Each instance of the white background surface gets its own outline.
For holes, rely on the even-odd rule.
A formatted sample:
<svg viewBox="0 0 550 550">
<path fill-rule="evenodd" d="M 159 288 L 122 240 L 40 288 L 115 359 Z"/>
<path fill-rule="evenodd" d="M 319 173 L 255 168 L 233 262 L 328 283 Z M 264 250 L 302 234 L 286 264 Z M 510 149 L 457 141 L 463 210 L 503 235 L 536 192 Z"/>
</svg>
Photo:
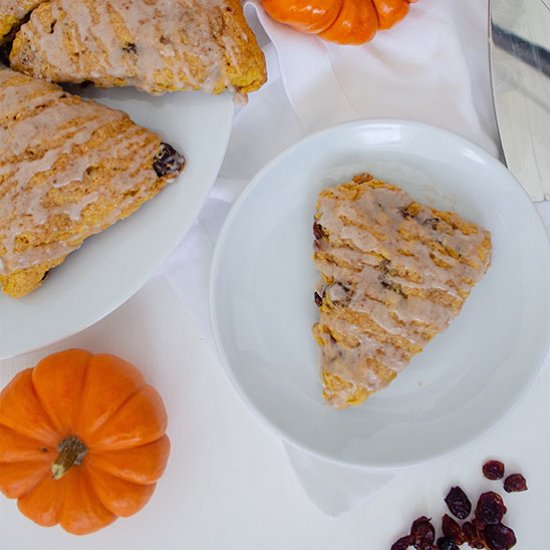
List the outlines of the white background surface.
<svg viewBox="0 0 550 550">
<path fill-rule="evenodd" d="M 329 63 L 313 63 L 316 52 L 323 58 L 325 47 L 299 37 L 299 50 L 285 31 L 279 34 L 278 56 L 270 43 L 265 47 L 270 63 L 270 83 L 240 112 L 219 181 L 194 231 L 171 261 L 167 272 L 178 293 L 163 279 L 154 280 L 118 311 L 83 333 L 54 347 L 82 345 L 96 352 L 110 351 L 137 363 L 164 396 L 171 421 L 169 432 L 174 447 L 167 472 L 148 506 L 135 517 L 120 521 L 95 535 L 79 539 L 55 529 L 38 528 L 18 513 L 14 502 L 0 498 L 0 548 L 10 550 L 91 549 L 180 550 L 388 550 L 393 541 L 407 532 L 412 520 L 423 514 L 439 519 L 445 508 L 443 498 L 452 484 L 461 484 L 474 500 L 480 492 L 500 486 L 481 477 L 481 464 L 487 457 L 497 457 L 526 474 L 530 491 L 504 497 L 509 510 L 505 520 L 517 531 L 519 550 L 546 550 L 550 482 L 548 422 L 550 415 L 550 374 L 547 368 L 512 415 L 482 440 L 444 460 L 403 474 L 369 501 L 333 520 L 322 514 L 303 493 L 279 441 L 260 426 L 237 397 L 206 340 L 206 288 L 208 253 L 230 204 L 256 171 L 277 153 L 312 130 L 342 120 L 367 116 L 396 116 L 432 122 L 460 132 L 495 153 L 495 133 L 487 66 L 487 2 L 483 0 L 421 0 L 414 5 L 415 11 L 400 27 L 346 57 L 344 49 L 328 48 Z M 55 348 L 47 348 L 35 354 L 0 364 L 0 384 L 5 385 L 17 367 L 28 367 Z M 337 76 L 345 85 L 321 82 L 325 67 L 337 67 Z M 338 105 L 337 96 L 345 89 L 354 108 Z M 550 221 L 550 206 L 539 207 Z M 364 95 L 365 83 L 376 81 Z M 327 110 L 327 96 L 335 107 Z M 281 68 L 287 88 L 278 76 Z M 185 298 L 187 306 L 181 306 L 178 298 Z M 335 95 L 317 93 L 331 89 Z"/>
<path fill-rule="evenodd" d="M 156 278 L 124 306 L 90 329 L 66 341 L 20 359 L 2 363 L 1 384 L 11 376 L 16 365 L 28 366 L 52 350 L 81 345 L 95 352 L 112 352 L 135 362 L 163 395 L 171 421 L 168 431 L 173 447 L 168 469 L 150 503 L 134 517 L 121 520 L 96 534 L 80 538 L 66 534 L 58 528 L 45 529 L 35 526 L 18 512 L 14 501 L 0 498 L 0 546 L 7 550 L 93 549 L 116 550 L 389 550 L 391 543 L 405 532 L 416 517 L 423 514 L 439 519 L 444 511 L 443 498 L 451 485 L 460 484 L 471 497 L 501 485 L 481 478 L 481 463 L 488 457 L 501 458 L 511 471 L 518 468 L 528 477 L 529 492 L 504 496 L 509 512 L 504 518 L 518 533 L 518 550 L 543 550 L 547 523 L 550 445 L 547 434 L 548 402 L 550 375 L 546 370 L 513 414 L 478 443 L 441 461 L 403 474 L 367 503 L 334 520 L 323 515 L 302 492 L 280 442 L 256 422 L 232 389 L 218 361 L 195 328 L 194 321 L 180 305 L 165 278 Z M 176 432 L 173 419 L 180 418 Z"/>
</svg>

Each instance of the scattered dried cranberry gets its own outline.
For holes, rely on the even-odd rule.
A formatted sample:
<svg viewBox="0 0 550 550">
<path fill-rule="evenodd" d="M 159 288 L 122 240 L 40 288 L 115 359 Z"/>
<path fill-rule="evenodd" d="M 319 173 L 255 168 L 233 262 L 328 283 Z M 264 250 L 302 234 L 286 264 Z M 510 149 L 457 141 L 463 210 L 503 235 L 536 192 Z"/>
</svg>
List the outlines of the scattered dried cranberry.
<svg viewBox="0 0 550 550">
<path fill-rule="evenodd" d="M 485 546 L 480 536 L 476 527 L 473 522 L 466 521 L 462 527 L 462 532 L 464 537 L 464 541 L 472 548 L 477 549 L 485 549 Z"/>
<path fill-rule="evenodd" d="M 496 480 L 501 479 L 504 475 L 505 467 L 503 463 L 499 461 L 495 460 L 488 460 L 483 466 L 482 470 L 485 477 L 490 480 Z"/>
<path fill-rule="evenodd" d="M 477 537 L 477 531 L 471 521 L 465 521 L 462 526 L 462 530 L 465 540 L 470 545 L 470 541 Z"/>
<path fill-rule="evenodd" d="M 135 43 L 129 42 L 121 49 L 127 53 L 137 53 L 137 47 Z"/>
<path fill-rule="evenodd" d="M 464 539 L 460 525 L 452 518 L 446 514 L 442 518 L 442 532 L 445 537 L 453 540 L 458 546 L 464 542 Z"/>
<path fill-rule="evenodd" d="M 479 519 L 475 517 L 472 521 L 472 523 L 477 531 L 478 535 L 482 540 L 483 538 L 483 531 L 485 527 L 485 523 Z"/>
<path fill-rule="evenodd" d="M 315 304 L 319 307 L 321 307 L 323 303 L 323 300 L 321 296 L 316 292 L 314 292 L 314 298 Z"/>
<path fill-rule="evenodd" d="M 437 546 L 439 550 L 459 550 L 459 548 L 457 544 L 451 539 L 446 537 L 442 537 L 437 540 Z"/>
<path fill-rule="evenodd" d="M 528 489 L 527 485 L 526 480 L 522 474 L 516 473 L 510 475 L 505 479 L 504 484 L 504 488 L 507 493 L 513 492 L 518 492 L 525 491 Z"/>
<path fill-rule="evenodd" d="M 426 543 L 433 544 L 435 541 L 435 529 L 431 522 L 431 518 L 428 518 L 424 516 L 421 516 L 412 523 L 410 533 L 414 538 L 414 544 L 420 546 L 421 543 Z"/>
<path fill-rule="evenodd" d="M 461 488 L 457 486 L 458 487 L 452 487 L 451 489 L 445 498 L 445 501 L 451 513 L 459 519 L 465 519 L 469 516 L 472 507 L 470 501 Z"/>
<path fill-rule="evenodd" d="M 314 221 L 313 228 L 313 232 L 315 239 L 320 240 L 321 240 L 326 236 L 323 228 L 319 223 L 315 222 Z"/>
<path fill-rule="evenodd" d="M 501 523 L 487 525 L 484 530 L 485 541 L 487 546 L 490 550 L 507 550 L 513 547 L 517 541 L 514 531 Z"/>
<path fill-rule="evenodd" d="M 460 546 L 466 544 L 471 548 L 481 550 L 508 550 L 515 546 L 517 542 L 514 530 L 501 523 L 507 509 L 501 496 L 497 492 L 489 491 L 480 495 L 475 508 L 475 517 L 470 521 L 465 521 L 461 527 L 457 521 L 447 514 L 443 515 L 441 521 L 442 535 L 435 544 L 436 532 L 430 518 L 423 516 L 416 519 L 411 526 L 410 534 L 401 538 L 392 545 L 391 550 L 408 550 L 412 547 L 417 550 L 460 550 Z M 472 511 L 472 504 L 468 497 L 460 487 L 456 486 L 451 488 L 444 499 L 452 515 L 459 519 L 466 520 Z M 483 465 L 482 470 L 485 477 L 491 480 L 503 479 L 506 465 L 497 460 L 488 460 Z M 504 481 L 504 487 L 507 492 L 524 491 L 528 489 L 526 480 L 522 474 L 516 473 L 508 476 Z"/>
<path fill-rule="evenodd" d="M 492 491 L 481 494 L 479 498 L 475 512 L 476 518 L 486 524 L 495 524 L 500 523 L 507 509 L 500 495 Z"/>
<path fill-rule="evenodd" d="M 412 546 L 414 542 L 414 538 L 411 534 L 406 536 L 402 537 L 399 539 L 392 545 L 390 550 L 406 550 L 411 546 Z"/>
</svg>

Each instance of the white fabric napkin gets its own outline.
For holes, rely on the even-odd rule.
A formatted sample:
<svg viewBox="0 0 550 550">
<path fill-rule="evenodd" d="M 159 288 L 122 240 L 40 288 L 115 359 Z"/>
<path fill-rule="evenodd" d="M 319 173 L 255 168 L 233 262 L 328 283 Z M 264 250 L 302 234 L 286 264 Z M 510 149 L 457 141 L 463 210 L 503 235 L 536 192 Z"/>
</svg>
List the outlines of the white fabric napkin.
<svg viewBox="0 0 550 550">
<path fill-rule="evenodd" d="M 208 282 L 211 257 L 216 238 L 231 205 L 256 172 L 268 161 L 291 144 L 312 132 L 346 120 L 371 117 L 405 118 L 433 124 L 460 133 L 496 156 L 499 150 L 491 96 L 487 40 L 488 18 L 487 0 L 422 0 L 412 5 L 410 15 L 390 31 L 379 33 L 371 43 L 357 47 L 345 47 L 326 43 L 313 36 L 303 35 L 270 20 L 262 9 L 259 0 L 247 1 L 247 13 L 263 47 L 268 63 L 269 83 L 260 91 L 251 95 L 247 106 L 238 109 L 228 150 L 217 182 L 196 224 L 165 266 L 165 272 L 182 300 L 194 313 L 205 338 L 210 339 L 208 312 Z M 287 447 L 289 459 L 305 492 L 322 511 L 331 516 L 339 515 L 379 491 L 396 476 L 396 472 L 343 467 L 320 460 L 292 447 Z"/>
</svg>

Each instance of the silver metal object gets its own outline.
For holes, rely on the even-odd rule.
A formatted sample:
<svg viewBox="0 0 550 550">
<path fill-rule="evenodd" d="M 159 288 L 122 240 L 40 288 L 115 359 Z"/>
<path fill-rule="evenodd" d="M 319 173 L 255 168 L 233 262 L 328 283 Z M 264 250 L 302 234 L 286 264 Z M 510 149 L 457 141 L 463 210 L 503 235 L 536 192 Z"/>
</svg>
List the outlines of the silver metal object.
<svg viewBox="0 0 550 550">
<path fill-rule="evenodd" d="M 534 201 L 550 199 L 550 0 L 490 0 L 491 17 L 490 24 L 490 43 L 492 78 L 494 101 L 503 150 L 508 167 L 522 184 Z"/>
</svg>

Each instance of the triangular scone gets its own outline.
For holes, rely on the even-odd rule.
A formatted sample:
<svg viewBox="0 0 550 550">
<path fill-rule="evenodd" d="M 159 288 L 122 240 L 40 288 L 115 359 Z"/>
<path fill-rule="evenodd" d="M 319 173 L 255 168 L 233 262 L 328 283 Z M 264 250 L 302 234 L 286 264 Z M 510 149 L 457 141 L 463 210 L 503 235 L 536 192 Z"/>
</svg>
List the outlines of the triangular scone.
<svg viewBox="0 0 550 550">
<path fill-rule="evenodd" d="M 213 94 L 229 89 L 244 93 L 258 89 L 266 80 L 265 60 L 253 33 L 246 23 L 239 0 L 50 0 L 40 5 L 18 32 L 13 43 L 10 58 L 11 67 L 27 74 L 56 82 L 71 83 L 90 82 L 100 87 L 131 86 L 153 94 L 182 90 L 203 90 Z"/>
<path fill-rule="evenodd" d="M 437 334 L 443 331 L 460 311 L 471 290 L 488 269 L 491 257 L 491 237 L 488 231 L 452 212 L 440 211 L 418 203 L 407 193 L 398 187 L 375 179 L 367 174 L 360 174 L 350 182 L 325 189 L 319 195 L 314 225 L 314 260 L 322 276 L 314 297 L 320 311 L 320 321 L 314 327 L 314 335 L 321 348 L 321 369 L 324 389 L 322 393 L 331 406 L 339 408 L 360 404 L 373 393 L 387 386 L 409 362 Z"/>
<path fill-rule="evenodd" d="M 131 214 L 177 176 L 183 168 L 184 160 L 172 147 L 163 143 L 158 135 L 133 123 L 126 114 L 69 94 L 57 85 L 23 75 L 3 68 L 0 72 L 0 285 L 5 293 L 14 297 L 24 296 L 39 286 L 49 270 L 59 264 L 88 237 L 105 229 Z"/>
</svg>

